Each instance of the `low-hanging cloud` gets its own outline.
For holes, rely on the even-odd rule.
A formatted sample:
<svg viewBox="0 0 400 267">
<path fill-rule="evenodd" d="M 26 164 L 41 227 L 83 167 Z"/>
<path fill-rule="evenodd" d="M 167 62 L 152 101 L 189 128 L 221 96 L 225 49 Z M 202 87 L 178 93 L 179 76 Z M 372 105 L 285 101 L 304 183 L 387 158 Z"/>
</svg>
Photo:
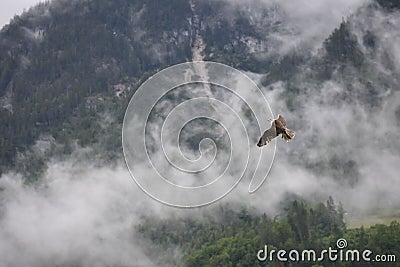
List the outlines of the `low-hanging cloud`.
<svg viewBox="0 0 400 267">
<path fill-rule="evenodd" d="M 277 0 L 261 0 L 248 2 L 235 0 L 224 0 L 229 4 L 226 8 L 226 17 L 230 20 L 239 9 L 241 14 L 248 14 L 251 23 L 259 29 L 267 34 L 266 42 L 269 53 L 273 54 L 277 53 L 282 55 L 294 50 L 315 52 L 334 29 L 344 20 L 357 11 L 360 7 L 365 6 L 372 2 L 371 0 L 366 1 L 364 0 L 341 0 L 337 1 L 323 0 L 303 0 L 295 1 L 285 0 L 281 1 Z"/>
<path fill-rule="evenodd" d="M 134 228 L 140 221 L 140 216 L 149 212 L 149 203 L 142 201 L 143 193 L 137 189 L 124 167 L 99 167 L 87 162 L 83 165 L 74 160 L 50 163 L 49 167 L 40 184 L 33 186 L 24 184 L 23 178 L 17 175 L 7 174 L 0 179 L 1 194 L 0 199 L 0 261 L 2 266 L 111 266 L 152 266 L 156 264 L 145 254 L 145 243 L 141 243 L 137 237 Z"/>
<path fill-rule="evenodd" d="M 400 185 L 397 168 L 400 163 L 399 128 L 400 96 L 398 74 L 400 63 L 396 54 L 400 47 L 397 42 L 388 42 L 388 37 L 398 38 L 399 25 L 398 12 L 387 13 L 379 9 L 365 8 L 349 19 L 351 31 L 358 37 L 359 43 L 366 56 L 365 65 L 374 68 L 370 76 L 361 78 L 362 73 L 353 70 L 354 76 L 346 78 L 336 74 L 332 79 L 321 83 L 308 79 L 294 79 L 300 93 L 293 99 L 295 108 L 288 106 L 287 84 L 281 81 L 270 85 L 264 90 L 273 104 L 273 108 L 286 116 L 288 121 L 298 133 L 290 145 L 279 144 L 278 154 L 270 177 L 263 189 L 264 195 L 273 196 L 280 199 L 288 193 L 296 195 L 302 198 L 322 200 L 330 195 L 342 202 L 349 212 L 349 216 L 382 212 L 387 214 L 398 215 L 400 200 L 397 190 Z M 363 38 L 368 32 L 375 38 L 374 49 L 364 47 Z M 303 71 L 307 71 L 305 66 L 296 75 L 304 78 Z M 372 94 L 368 86 L 374 86 L 378 93 Z M 367 83 L 358 81 L 367 79 Z M 349 82 L 353 85 L 348 87 Z"/>
<path fill-rule="evenodd" d="M 301 0 L 299 1 L 272 1 L 276 5 L 282 8 L 284 16 L 283 21 L 283 27 L 288 29 L 289 31 L 283 34 L 278 31 L 275 37 L 281 39 L 283 47 L 281 48 L 283 52 L 298 47 L 296 46 L 306 45 L 306 47 L 316 48 L 320 46 L 324 39 L 336 28 L 338 24 L 356 11 L 360 6 L 368 4 L 369 1 L 361 0 L 353 0 L 349 1 L 345 0 L 334 1 L 326 0 Z M 272 2 L 270 1 L 263 1 L 268 4 Z"/>
</svg>

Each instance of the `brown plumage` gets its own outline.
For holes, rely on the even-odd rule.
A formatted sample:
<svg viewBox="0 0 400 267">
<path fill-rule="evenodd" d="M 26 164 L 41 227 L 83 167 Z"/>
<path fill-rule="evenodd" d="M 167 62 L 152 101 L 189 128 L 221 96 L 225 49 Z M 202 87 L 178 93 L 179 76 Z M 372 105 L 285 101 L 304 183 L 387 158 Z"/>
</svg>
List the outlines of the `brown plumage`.
<svg viewBox="0 0 400 267">
<path fill-rule="evenodd" d="M 258 147 L 262 147 L 268 143 L 274 138 L 280 135 L 281 135 L 283 139 L 287 142 L 291 141 L 294 137 L 295 136 L 295 132 L 287 128 L 286 127 L 286 121 L 280 114 L 276 119 L 271 122 L 271 127 L 264 132 L 259 141 L 257 144 Z"/>
</svg>

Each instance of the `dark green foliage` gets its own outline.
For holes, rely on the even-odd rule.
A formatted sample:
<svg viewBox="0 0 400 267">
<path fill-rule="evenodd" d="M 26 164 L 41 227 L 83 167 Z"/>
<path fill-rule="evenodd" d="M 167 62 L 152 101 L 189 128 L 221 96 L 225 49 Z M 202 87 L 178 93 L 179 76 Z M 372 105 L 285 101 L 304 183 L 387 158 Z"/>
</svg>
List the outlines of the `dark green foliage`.
<svg viewBox="0 0 400 267">
<path fill-rule="evenodd" d="M 138 1 L 119 0 L 115 1 L 98 0 L 100 1 L 77 1 L 72 4 L 68 1 L 41 4 L 20 16 L 15 17 L 11 23 L 3 28 L 0 34 L 0 97 L 11 95 L 12 113 L 2 108 L 0 114 L 0 173 L 5 166 L 13 167 L 17 153 L 25 151 L 43 134 L 49 134 L 55 137 L 58 142 L 66 144 L 75 139 L 83 146 L 98 143 L 104 132 L 98 124 L 105 112 L 111 112 L 111 117 L 117 117 L 118 107 L 126 104 L 123 98 L 116 98 L 113 85 L 122 83 L 136 87 L 139 80 L 147 73 L 156 71 L 164 66 L 184 61 L 191 57 L 189 36 L 179 36 L 173 41 L 167 41 L 174 37 L 174 32 L 182 32 L 189 27 L 188 18 L 192 15 L 187 1 L 177 0 L 162 4 L 162 9 L 158 0 Z M 122 146 L 109 138 L 112 143 L 107 143 L 106 148 L 116 152 Z M 122 118 L 111 129 L 121 129 Z M 141 35 L 135 31 L 146 28 L 146 33 Z M 150 46 L 160 44 L 153 50 Z M 115 133 L 111 135 L 119 140 Z M 162 54 L 155 57 L 155 52 Z"/>
<path fill-rule="evenodd" d="M 175 265 L 184 266 L 312 266 L 361 266 L 375 266 L 362 262 L 332 262 L 327 259 L 323 262 L 318 263 L 306 262 L 288 262 L 284 264 L 278 261 L 268 262 L 259 262 L 256 256 L 258 251 L 266 245 L 271 249 L 283 249 L 287 251 L 294 249 L 300 250 L 305 249 L 314 249 L 317 253 L 329 247 L 336 248 L 336 241 L 340 238 L 345 238 L 348 242 L 348 248 L 360 250 L 369 249 L 375 254 L 394 254 L 398 260 L 400 256 L 400 226 L 399 222 L 393 222 L 389 225 L 377 225 L 367 229 L 363 227 L 355 229 L 346 229 L 343 219 L 344 212 L 341 204 L 335 205 L 332 198 L 329 198 L 326 204 L 318 203 L 313 206 L 308 205 L 303 202 L 295 201 L 289 206 L 285 215 L 279 220 L 270 218 L 265 215 L 255 215 L 243 208 L 239 210 L 221 206 L 217 208 L 218 218 L 203 220 L 199 219 L 169 220 L 160 221 L 148 218 L 138 229 L 142 236 L 149 239 L 168 256 L 168 250 L 176 246 L 182 250 L 183 255 L 179 260 L 174 262 Z M 388 263 L 384 266 L 395 266 L 397 265 Z"/>
<path fill-rule="evenodd" d="M 375 253 L 384 253 L 395 254 L 399 258 L 400 234 L 400 223 L 394 222 L 388 226 L 384 225 L 377 225 L 367 229 L 362 228 L 356 229 L 346 229 L 343 219 L 344 211 L 340 203 L 337 207 L 330 196 L 326 204 L 320 203 L 311 206 L 299 201 L 292 202 L 287 211 L 280 219 L 272 219 L 265 215 L 256 215 L 243 208 L 239 210 L 221 206 L 217 208 L 218 218 L 202 220 L 197 219 L 171 220 L 160 221 L 148 218 L 137 230 L 163 250 L 177 246 L 184 252 L 180 264 L 184 266 L 266 266 L 283 266 L 279 261 L 265 263 L 257 260 L 256 253 L 266 245 L 271 248 L 289 250 L 313 249 L 318 252 L 329 247 L 336 248 L 336 240 L 343 237 L 349 242 L 349 248 L 362 250 L 369 248 Z M 331 262 L 327 260 L 320 264 L 324 266 L 354 266 L 346 262 Z M 284 266 L 312 266 L 311 262 L 290 263 Z"/>
<path fill-rule="evenodd" d="M 191 10 L 189 5 L 189 1 L 183 0 L 171 0 L 167 2 L 163 2 L 158 0 L 147 0 L 145 6 L 145 11 L 143 15 L 143 25 L 147 26 L 145 29 L 157 35 L 160 33 L 160 30 L 169 31 L 177 30 L 177 26 L 187 23 L 187 19 L 191 17 Z"/>
<path fill-rule="evenodd" d="M 367 249 L 373 251 L 374 255 L 395 255 L 396 259 L 396 262 L 390 262 L 382 263 L 378 264 L 373 262 L 369 263 L 362 262 L 358 263 L 352 263 L 352 265 L 346 265 L 349 266 L 398 266 L 398 263 L 400 255 L 400 223 L 396 221 L 392 221 L 389 225 L 379 224 L 373 226 L 369 228 L 365 228 L 363 227 L 355 229 L 348 229 L 343 237 L 348 241 L 348 247 L 355 248 L 361 251 Z"/>
<path fill-rule="evenodd" d="M 396 0 L 376 0 L 377 3 L 386 9 L 390 11 L 393 10 L 400 9 L 400 1 Z"/>
<path fill-rule="evenodd" d="M 310 63 L 312 72 L 310 74 L 310 78 L 322 81 L 330 80 L 336 71 L 346 79 L 353 77 L 356 71 L 362 71 L 363 67 L 367 64 L 365 56 L 362 52 L 356 36 L 351 32 L 351 26 L 349 22 L 343 21 L 324 42 L 322 47 L 324 48 L 319 57 L 312 59 Z M 375 44 L 373 35 L 369 34 L 364 38 L 364 42 L 372 49 Z"/>
<path fill-rule="evenodd" d="M 196 1 L 196 13 L 200 14 L 201 24 L 200 32 L 204 40 L 206 45 L 204 53 L 205 55 L 205 60 L 209 60 L 224 63 L 237 68 L 261 73 L 264 69 L 264 59 L 260 60 L 259 55 L 249 51 L 249 47 L 244 41 L 247 37 L 254 41 L 259 42 L 265 37 L 251 20 L 247 14 L 243 14 L 243 11 L 230 9 L 228 4 L 223 1 Z"/>
<path fill-rule="evenodd" d="M 366 31 L 366 33 L 363 38 L 363 42 L 364 46 L 373 50 L 376 48 L 376 39 L 377 37 L 370 31 Z"/>
<path fill-rule="evenodd" d="M 306 62 L 306 58 L 303 54 L 298 52 L 293 51 L 279 59 L 277 59 L 271 62 L 266 70 L 268 74 L 263 80 L 263 86 L 279 81 L 279 80 L 286 81 L 290 81 L 296 74 L 301 66 Z"/>
<path fill-rule="evenodd" d="M 339 28 L 335 29 L 334 31 L 324 43 L 324 46 L 327 52 L 326 59 L 330 62 L 337 64 L 344 64 L 349 63 L 359 68 L 363 62 L 363 55 L 360 49 L 356 36 L 352 34 L 349 28 L 350 26 L 348 22 L 342 22 Z"/>
</svg>

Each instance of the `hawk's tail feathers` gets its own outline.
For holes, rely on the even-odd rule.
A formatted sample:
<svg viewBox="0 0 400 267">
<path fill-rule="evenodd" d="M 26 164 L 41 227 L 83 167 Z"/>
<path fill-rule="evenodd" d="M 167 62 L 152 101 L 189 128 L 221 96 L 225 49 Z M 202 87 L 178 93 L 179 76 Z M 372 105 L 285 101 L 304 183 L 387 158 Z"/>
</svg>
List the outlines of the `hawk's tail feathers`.
<svg viewBox="0 0 400 267">
<path fill-rule="evenodd" d="M 283 134 L 282 135 L 283 139 L 287 142 L 290 142 L 295 136 L 295 132 L 291 130 L 286 128 Z"/>
</svg>

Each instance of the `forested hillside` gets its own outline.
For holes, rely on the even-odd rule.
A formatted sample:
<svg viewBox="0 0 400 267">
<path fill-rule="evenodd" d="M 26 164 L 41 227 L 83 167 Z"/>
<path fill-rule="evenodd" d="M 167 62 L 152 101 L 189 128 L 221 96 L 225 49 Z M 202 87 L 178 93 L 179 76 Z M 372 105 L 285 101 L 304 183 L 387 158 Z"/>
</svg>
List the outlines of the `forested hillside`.
<svg viewBox="0 0 400 267">
<path fill-rule="evenodd" d="M 17 16 L 0 32 L 0 72 L 1 136 L 0 173 L 17 165 L 19 169 L 38 170 L 43 164 L 42 159 L 29 157 L 23 166 L 16 161 L 16 156 L 30 148 L 37 140 L 55 140 L 59 146 L 48 153 L 68 153 L 76 140 L 82 146 L 97 144 L 109 144 L 100 149 L 107 159 L 115 157 L 121 149 L 118 139 L 118 132 L 127 101 L 137 87 L 150 75 L 163 67 L 190 60 L 194 34 L 192 23 L 192 12 L 188 1 L 174 0 L 160 8 L 156 0 L 140 1 L 75 1 L 72 5 L 67 1 L 40 4 L 21 16 Z M 272 51 L 273 41 L 268 36 L 277 30 L 284 16 L 277 6 L 257 8 L 257 4 L 235 9 L 222 1 L 196 3 L 196 12 L 200 13 L 201 25 L 200 31 L 205 41 L 205 59 L 226 63 L 235 67 L 266 74 L 262 85 L 267 86 L 283 80 L 287 85 L 286 95 L 288 108 L 295 110 L 301 106 L 292 96 L 312 92 L 331 79 L 339 80 L 349 89 L 341 97 L 349 102 L 357 99 L 372 107 L 381 102 L 379 92 L 392 86 L 388 73 L 394 70 L 388 57 L 386 64 L 387 71 L 382 71 L 375 61 L 375 53 L 378 49 L 374 33 L 367 30 L 357 37 L 353 30 L 358 21 L 356 16 L 344 21 L 328 36 L 318 54 L 312 54 L 306 50 L 294 50 L 282 56 Z M 397 10 L 395 2 L 379 0 L 379 4 L 389 10 Z M 380 7 L 376 4 L 372 4 L 363 9 L 372 11 Z M 105 117 L 109 119 L 107 124 L 99 123 Z M 311 88 L 304 88 L 304 81 L 308 81 Z"/>
<path fill-rule="evenodd" d="M 343 238 L 348 241 L 348 249 L 369 250 L 374 251 L 374 255 L 383 254 L 389 254 L 396 255 L 397 260 L 400 256 L 400 224 L 394 221 L 389 225 L 375 225 L 369 228 L 347 229 L 344 222 L 344 211 L 341 205 L 336 206 L 331 198 L 325 203 L 318 203 L 314 205 L 308 205 L 303 202 L 294 201 L 288 205 L 281 216 L 273 218 L 263 215 L 257 215 L 244 208 L 236 212 L 229 207 L 220 206 L 213 211 L 219 214 L 218 219 L 204 218 L 185 219 L 178 222 L 171 220 L 155 221 L 150 218 L 138 227 L 138 231 L 146 238 L 150 239 L 156 246 L 156 255 L 159 255 L 159 260 L 173 265 L 188 266 L 375 266 L 375 262 L 332 262 L 327 257 L 324 261 L 286 262 L 272 261 L 262 262 L 257 259 L 257 252 L 267 245 L 270 249 L 291 251 L 292 250 L 312 249 L 319 252 L 330 247 L 337 249 L 336 244 L 337 239 Z M 177 245 L 180 250 L 179 262 L 172 256 Z M 383 266 L 399 266 L 394 262 L 386 262 Z"/>
<path fill-rule="evenodd" d="M 74 140 L 78 140 L 82 146 L 97 143 L 106 130 L 99 125 L 99 120 L 108 114 L 121 119 L 125 104 L 122 98 L 129 94 L 149 74 L 162 67 L 191 59 L 190 44 L 191 39 L 188 18 L 191 16 L 188 1 L 171 1 L 160 10 L 158 1 L 144 1 L 76 1 L 72 5 L 67 1 L 58 1 L 54 4 L 46 3 L 40 4 L 22 15 L 14 18 L 0 33 L 0 94 L 3 98 L 3 106 L 0 111 L 1 139 L 0 171 L 5 168 L 14 166 L 16 154 L 24 151 L 43 135 L 51 135 L 59 143 L 67 146 Z M 103 150 L 121 150 L 120 144 L 114 142 Z"/>
</svg>

